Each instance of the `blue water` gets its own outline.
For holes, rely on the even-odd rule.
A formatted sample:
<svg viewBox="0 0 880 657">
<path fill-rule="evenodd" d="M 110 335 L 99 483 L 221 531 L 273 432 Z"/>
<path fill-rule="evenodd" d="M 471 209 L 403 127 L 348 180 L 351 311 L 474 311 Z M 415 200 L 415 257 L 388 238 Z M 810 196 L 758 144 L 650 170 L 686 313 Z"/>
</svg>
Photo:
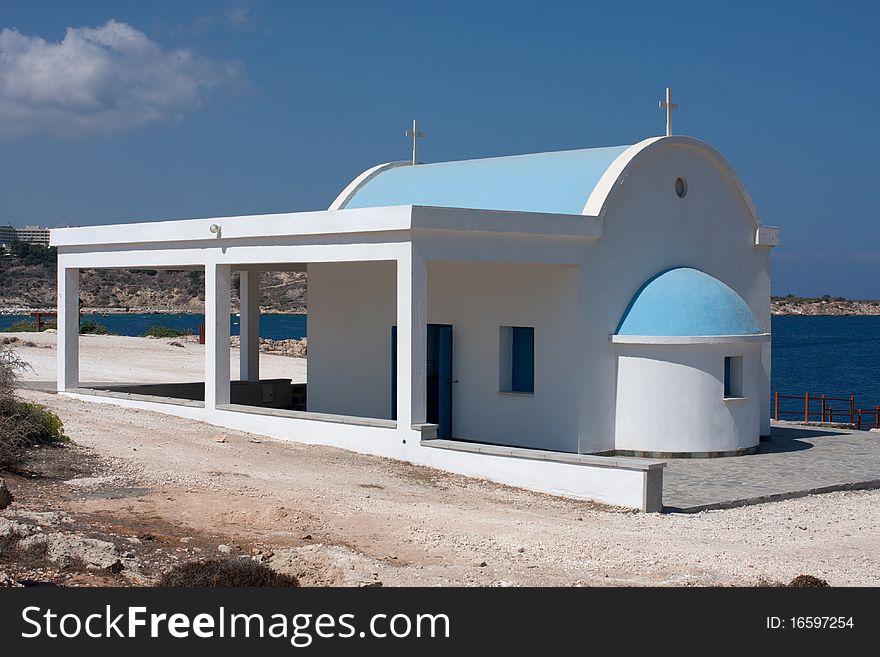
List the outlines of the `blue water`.
<svg viewBox="0 0 880 657">
<path fill-rule="evenodd" d="M 880 316 L 850 317 L 835 317 L 777 316 L 772 319 L 773 344 L 772 359 L 772 389 L 786 395 L 821 395 L 846 397 L 855 394 L 856 407 L 868 408 L 880 405 Z M 835 401 L 835 409 L 841 403 Z"/>
<path fill-rule="evenodd" d="M 109 314 L 105 315 L 83 314 L 83 321 L 92 321 L 105 325 L 111 333 L 128 336 L 140 336 L 153 326 L 163 326 L 171 328 L 188 330 L 195 334 L 199 324 L 204 322 L 204 315 L 198 314 Z M 260 336 L 269 339 L 299 339 L 306 336 L 307 319 L 305 314 L 271 314 L 260 316 Z M 33 321 L 30 316 L 0 316 L 0 331 L 16 322 L 22 320 Z M 239 335 L 240 328 L 238 316 L 232 315 L 230 319 L 231 335 Z"/>
<path fill-rule="evenodd" d="M 777 316 L 772 319 L 773 342 L 772 375 L 772 389 L 785 395 L 822 394 L 844 397 L 855 394 L 857 407 L 868 408 L 880 404 L 880 316 L 862 317 L 833 317 Z M 108 315 L 84 315 L 84 320 L 102 323 L 114 334 L 134 336 L 141 335 L 152 326 L 159 325 L 190 330 L 195 333 L 204 316 L 195 314 L 112 314 Z M 307 318 L 302 314 L 273 314 L 261 316 L 260 337 L 272 339 L 301 338 L 306 336 Z M 31 320 L 30 316 L 0 316 L 0 331 L 19 320 Z M 235 316 L 230 317 L 232 335 L 239 335 L 239 319 Z"/>
</svg>

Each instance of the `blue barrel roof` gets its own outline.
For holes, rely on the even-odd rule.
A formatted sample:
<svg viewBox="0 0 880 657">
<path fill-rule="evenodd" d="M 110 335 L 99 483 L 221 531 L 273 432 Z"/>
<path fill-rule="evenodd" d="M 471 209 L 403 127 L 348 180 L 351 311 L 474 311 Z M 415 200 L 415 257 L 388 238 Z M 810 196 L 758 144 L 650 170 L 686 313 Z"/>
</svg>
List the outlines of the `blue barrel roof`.
<svg viewBox="0 0 880 657">
<path fill-rule="evenodd" d="M 343 207 L 350 208 L 376 207 L 398 205 L 414 205 L 548 213 L 581 214 L 592 191 L 610 165 L 628 146 L 574 150 L 396 167 L 385 170 L 366 182 Z"/>
<path fill-rule="evenodd" d="M 665 272 L 649 280 L 634 297 L 621 320 L 617 334 L 637 336 L 686 336 L 753 335 L 763 333 L 752 311 L 743 299 L 727 285 L 701 271 L 691 268 L 676 268 Z"/>
</svg>

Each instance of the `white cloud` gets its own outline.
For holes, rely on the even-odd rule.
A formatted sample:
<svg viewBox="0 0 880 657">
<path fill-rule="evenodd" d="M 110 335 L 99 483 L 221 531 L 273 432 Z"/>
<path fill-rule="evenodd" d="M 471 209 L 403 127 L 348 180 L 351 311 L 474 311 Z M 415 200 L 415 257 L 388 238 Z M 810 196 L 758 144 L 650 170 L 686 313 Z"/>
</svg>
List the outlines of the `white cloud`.
<svg viewBox="0 0 880 657">
<path fill-rule="evenodd" d="M 250 25 L 254 21 L 254 16 L 252 7 L 246 4 L 240 4 L 229 8 L 226 10 L 225 15 L 228 22 L 234 26 L 239 27 Z"/>
<path fill-rule="evenodd" d="M 62 137 L 115 132 L 162 120 L 178 120 L 199 108 L 210 91 L 236 83 L 242 76 L 237 64 L 214 62 L 185 49 L 167 51 L 144 34 L 128 24 L 111 20 L 99 27 L 68 28 L 62 42 L 51 43 L 39 37 L 26 36 L 13 29 L 0 30 L 0 137 L 15 137 L 30 134 L 46 134 Z"/>
</svg>

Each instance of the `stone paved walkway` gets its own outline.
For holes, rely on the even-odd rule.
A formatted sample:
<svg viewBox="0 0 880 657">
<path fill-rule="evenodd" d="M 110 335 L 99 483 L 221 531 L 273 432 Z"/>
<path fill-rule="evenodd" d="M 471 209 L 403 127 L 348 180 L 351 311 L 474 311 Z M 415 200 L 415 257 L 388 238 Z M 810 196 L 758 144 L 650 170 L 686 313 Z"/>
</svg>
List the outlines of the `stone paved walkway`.
<svg viewBox="0 0 880 657">
<path fill-rule="evenodd" d="M 723 508 L 849 488 L 880 488 L 880 432 L 849 432 L 802 426 L 793 423 L 779 422 L 773 424 L 771 441 L 763 443 L 759 452 L 749 456 L 708 459 L 670 459 L 664 473 L 663 500 L 665 510 L 690 512 L 710 508 Z"/>
</svg>

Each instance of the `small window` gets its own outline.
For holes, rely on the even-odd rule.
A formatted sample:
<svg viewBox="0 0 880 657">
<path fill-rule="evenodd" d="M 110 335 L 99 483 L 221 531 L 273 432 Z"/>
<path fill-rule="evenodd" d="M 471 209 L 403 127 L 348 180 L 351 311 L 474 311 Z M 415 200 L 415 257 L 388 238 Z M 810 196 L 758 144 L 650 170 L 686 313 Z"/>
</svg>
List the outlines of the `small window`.
<svg viewBox="0 0 880 657">
<path fill-rule="evenodd" d="M 500 391 L 527 394 L 534 394 L 534 327 L 514 327 L 506 326 L 500 328 Z"/>
<path fill-rule="evenodd" d="M 686 179 L 682 177 L 678 177 L 675 181 L 675 189 L 676 193 L 679 198 L 683 198 L 687 195 L 688 187 Z"/>
<path fill-rule="evenodd" d="M 724 398 L 739 398 L 744 397 L 743 388 L 743 358 L 740 356 L 729 356 L 724 358 Z"/>
</svg>

